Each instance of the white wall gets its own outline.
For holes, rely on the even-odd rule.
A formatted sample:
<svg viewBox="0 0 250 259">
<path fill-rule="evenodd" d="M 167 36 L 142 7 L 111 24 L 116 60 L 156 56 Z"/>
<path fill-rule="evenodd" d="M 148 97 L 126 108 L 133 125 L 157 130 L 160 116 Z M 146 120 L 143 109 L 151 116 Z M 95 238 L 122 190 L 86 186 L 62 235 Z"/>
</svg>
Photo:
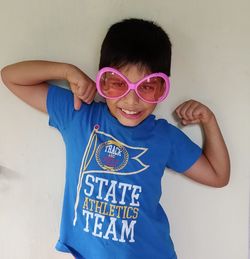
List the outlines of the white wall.
<svg viewBox="0 0 250 259">
<path fill-rule="evenodd" d="M 121 0 L 89 0 L 53 1 L 15 0 L 5 1 L 1 0 L 0 17 L 1 40 L 0 45 L 0 67 L 25 59 L 44 59 L 69 62 L 79 66 L 93 78 L 97 72 L 100 45 L 109 25 L 125 17 L 138 17 L 156 20 L 170 35 L 173 45 L 172 88 L 170 98 L 160 106 L 156 113 L 172 122 L 176 123 L 172 118 L 172 111 L 181 102 L 190 98 L 197 99 L 209 106 L 216 114 L 230 152 L 232 165 L 230 185 L 220 190 L 200 185 L 188 180 L 182 176 L 167 171 L 162 181 L 163 187 L 162 203 L 169 216 L 172 235 L 180 259 L 247 259 L 248 247 L 249 181 L 249 119 L 250 109 L 249 102 L 250 92 L 249 88 L 250 72 L 250 2 L 246 0 L 175 1 Z M 0 259 L 17 259 L 72 258 L 54 251 L 54 246 L 58 236 L 64 182 L 65 152 L 62 140 L 58 132 L 47 125 L 47 116 L 29 107 L 17 99 L 0 82 L 0 115 L 1 119 L 0 138 Z M 198 125 L 182 129 L 198 143 L 202 144 L 201 134 Z"/>
</svg>

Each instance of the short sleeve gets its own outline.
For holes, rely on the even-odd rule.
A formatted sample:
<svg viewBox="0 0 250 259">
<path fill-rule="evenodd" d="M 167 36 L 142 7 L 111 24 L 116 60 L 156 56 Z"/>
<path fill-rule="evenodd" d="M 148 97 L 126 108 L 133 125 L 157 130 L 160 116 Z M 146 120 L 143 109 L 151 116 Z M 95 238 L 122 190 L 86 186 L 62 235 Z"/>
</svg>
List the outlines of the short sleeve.
<svg viewBox="0 0 250 259">
<path fill-rule="evenodd" d="M 189 169 L 194 163 L 198 160 L 202 153 L 202 149 L 196 144 L 186 135 L 179 129 L 173 125 L 169 124 L 170 150 L 168 160 L 166 166 L 171 169 L 172 169 L 177 172 L 182 173 Z"/>
<path fill-rule="evenodd" d="M 69 124 L 72 119 L 74 112 L 74 104 L 73 95 L 71 91 L 55 85 L 49 85 L 46 104 L 49 117 L 49 125 L 56 128 L 60 131 L 63 131 Z"/>
</svg>

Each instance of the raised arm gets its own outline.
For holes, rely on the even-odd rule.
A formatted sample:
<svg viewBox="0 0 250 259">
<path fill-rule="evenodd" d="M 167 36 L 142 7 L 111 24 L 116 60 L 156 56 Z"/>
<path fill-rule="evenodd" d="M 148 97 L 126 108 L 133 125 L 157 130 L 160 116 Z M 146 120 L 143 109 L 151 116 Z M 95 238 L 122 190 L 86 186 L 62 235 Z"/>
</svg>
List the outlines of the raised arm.
<svg viewBox="0 0 250 259">
<path fill-rule="evenodd" d="M 203 153 L 199 160 L 189 169 L 183 174 L 200 183 L 211 186 L 216 187 L 222 187 L 228 184 L 230 176 L 230 161 L 228 152 L 222 135 L 216 119 L 214 114 L 209 108 L 202 104 L 194 100 L 190 100 L 182 104 L 176 108 L 176 113 L 183 125 L 194 124 L 200 124 L 204 132 L 205 140 L 204 142 Z"/>
<path fill-rule="evenodd" d="M 46 101 L 48 89 L 48 85 L 46 81 L 51 80 L 68 80 L 72 91 L 74 94 L 75 109 L 79 109 L 81 105 L 81 101 L 90 102 L 93 100 L 96 91 L 94 82 L 88 77 L 78 68 L 70 64 L 47 61 L 36 60 L 34 61 L 25 61 L 6 66 L 1 71 L 2 82 L 18 97 L 31 106 L 43 112 L 47 112 L 46 105 Z"/>
</svg>

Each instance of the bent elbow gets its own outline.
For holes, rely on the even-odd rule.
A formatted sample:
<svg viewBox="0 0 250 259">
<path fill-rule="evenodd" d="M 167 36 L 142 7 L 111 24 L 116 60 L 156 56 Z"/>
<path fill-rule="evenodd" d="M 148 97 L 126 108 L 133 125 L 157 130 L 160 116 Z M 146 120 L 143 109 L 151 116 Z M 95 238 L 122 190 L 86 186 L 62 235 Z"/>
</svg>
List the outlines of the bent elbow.
<svg viewBox="0 0 250 259">
<path fill-rule="evenodd" d="M 215 183 L 214 187 L 219 188 L 221 188 L 227 186 L 229 183 L 230 177 L 229 176 L 227 177 L 222 179 L 218 179 L 218 181 L 216 181 L 216 185 Z"/>
<path fill-rule="evenodd" d="M 7 75 L 6 69 L 7 71 L 6 67 L 8 66 L 5 67 L 0 70 L 0 79 L 6 87 L 8 83 L 7 77 L 6 73 Z"/>
<path fill-rule="evenodd" d="M 217 185 L 213 186 L 217 188 L 222 188 L 228 185 L 229 181 L 225 182 L 218 183 Z"/>
</svg>

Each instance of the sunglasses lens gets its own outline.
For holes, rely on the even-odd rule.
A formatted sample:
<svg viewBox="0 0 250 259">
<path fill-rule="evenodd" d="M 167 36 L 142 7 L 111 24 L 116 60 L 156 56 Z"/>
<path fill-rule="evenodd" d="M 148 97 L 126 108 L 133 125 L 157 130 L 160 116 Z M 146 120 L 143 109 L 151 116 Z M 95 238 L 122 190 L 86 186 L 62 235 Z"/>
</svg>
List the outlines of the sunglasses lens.
<svg viewBox="0 0 250 259">
<path fill-rule="evenodd" d="M 100 83 L 100 90 L 103 95 L 107 98 L 116 98 L 120 97 L 128 90 L 128 86 L 125 80 L 117 74 L 113 72 L 105 72 L 101 75 L 99 85 Z"/>
<path fill-rule="evenodd" d="M 137 90 L 138 94 L 145 100 L 151 102 L 157 102 L 161 100 L 164 96 L 166 94 L 167 88 L 167 83 L 165 79 L 162 77 L 158 76 L 156 77 L 152 77 L 140 83 L 142 84 L 138 85 Z"/>
</svg>

